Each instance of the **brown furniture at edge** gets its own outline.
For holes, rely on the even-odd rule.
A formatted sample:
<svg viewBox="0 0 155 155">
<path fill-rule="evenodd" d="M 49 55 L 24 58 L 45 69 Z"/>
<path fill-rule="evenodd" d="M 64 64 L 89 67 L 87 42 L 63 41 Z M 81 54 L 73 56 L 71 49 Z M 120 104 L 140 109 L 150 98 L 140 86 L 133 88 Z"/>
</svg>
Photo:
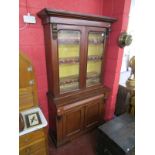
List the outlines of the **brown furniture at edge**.
<svg viewBox="0 0 155 155">
<path fill-rule="evenodd" d="M 36 83 L 34 74 L 34 70 L 30 61 L 24 54 L 20 52 L 19 59 L 19 111 L 27 110 L 34 107 L 38 107 L 38 100 Z M 47 128 L 45 127 L 38 130 L 19 136 L 19 154 L 22 155 L 47 155 L 48 153 L 47 133 Z"/>
<path fill-rule="evenodd" d="M 109 89 L 104 86 L 104 82 L 102 79 L 104 72 L 104 58 L 106 46 L 106 42 L 110 31 L 111 23 L 115 22 L 117 19 L 106 17 L 89 15 L 63 11 L 53 10 L 47 9 L 45 8 L 38 13 L 38 15 L 42 20 L 44 31 L 45 44 L 46 56 L 46 62 L 48 82 L 48 90 L 47 97 L 48 95 L 49 115 L 49 133 L 52 138 L 57 146 L 65 143 L 97 126 L 103 122 L 104 110 L 104 99 L 106 99 Z M 93 49 L 97 49 L 100 51 L 93 51 Z M 98 70 L 100 64 L 101 70 Z M 73 75 L 74 71 L 77 74 Z M 71 68 L 75 66 L 75 69 Z M 95 65 L 97 66 L 95 69 Z"/>
</svg>

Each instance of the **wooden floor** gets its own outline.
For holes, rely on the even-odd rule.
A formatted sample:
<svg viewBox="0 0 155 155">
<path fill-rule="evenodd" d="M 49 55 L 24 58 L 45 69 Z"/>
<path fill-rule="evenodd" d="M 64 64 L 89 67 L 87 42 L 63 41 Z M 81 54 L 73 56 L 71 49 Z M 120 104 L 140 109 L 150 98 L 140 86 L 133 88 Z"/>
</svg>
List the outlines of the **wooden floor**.
<svg viewBox="0 0 155 155">
<path fill-rule="evenodd" d="M 92 131 L 75 139 L 69 143 L 66 144 L 58 148 L 55 147 L 53 143 L 50 143 L 49 145 L 49 149 L 50 155 L 96 155 L 96 130 Z"/>
</svg>

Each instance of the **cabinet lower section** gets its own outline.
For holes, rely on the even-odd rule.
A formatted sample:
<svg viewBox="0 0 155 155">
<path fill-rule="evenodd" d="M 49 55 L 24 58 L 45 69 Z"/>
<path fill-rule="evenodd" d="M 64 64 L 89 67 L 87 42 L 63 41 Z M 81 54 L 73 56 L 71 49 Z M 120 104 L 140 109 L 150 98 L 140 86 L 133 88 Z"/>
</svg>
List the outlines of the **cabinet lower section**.
<svg viewBox="0 0 155 155">
<path fill-rule="evenodd" d="M 82 100 L 69 104 L 60 106 L 56 106 L 56 104 L 52 103 L 51 99 L 49 97 L 49 127 L 50 131 L 49 132 L 57 147 L 63 144 L 68 142 L 74 138 L 84 133 L 93 128 L 98 126 L 102 121 L 103 123 L 103 112 L 104 106 L 103 108 L 104 102 L 104 94 L 101 94 L 96 96 Z"/>
</svg>

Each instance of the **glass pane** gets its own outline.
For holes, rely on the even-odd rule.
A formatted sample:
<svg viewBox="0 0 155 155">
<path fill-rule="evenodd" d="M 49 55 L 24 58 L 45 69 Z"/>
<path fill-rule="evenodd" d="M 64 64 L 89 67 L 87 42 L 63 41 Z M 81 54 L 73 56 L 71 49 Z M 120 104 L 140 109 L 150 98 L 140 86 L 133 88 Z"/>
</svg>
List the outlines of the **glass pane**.
<svg viewBox="0 0 155 155">
<path fill-rule="evenodd" d="M 87 67 L 87 76 L 86 85 L 87 87 L 98 84 L 101 82 L 101 72 L 102 62 L 104 47 L 104 40 L 105 34 L 102 32 L 90 32 L 88 36 L 88 50 Z"/>
<path fill-rule="evenodd" d="M 59 63 L 59 77 L 60 89 L 60 93 L 63 93 L 75 90 L 79 88 L 79 62 L 80 44 L 80 33 L 79 31 L 69 30 L 60 30 L 58 33 L 58 45 Z"/>
</svg>

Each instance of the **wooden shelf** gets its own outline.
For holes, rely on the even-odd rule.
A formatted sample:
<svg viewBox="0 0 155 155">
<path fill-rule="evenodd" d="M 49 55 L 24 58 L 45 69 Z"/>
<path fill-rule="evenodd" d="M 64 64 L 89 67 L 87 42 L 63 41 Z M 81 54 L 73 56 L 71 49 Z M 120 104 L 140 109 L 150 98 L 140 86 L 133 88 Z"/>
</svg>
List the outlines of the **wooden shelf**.
<svg viewBox="0 0 155 155">
<path fill-rule="evenodd" d="M 100 84 L 100 78 L 96 78 L 94 79 L 89 79 L 86 81 L 86 85 L 87 87 L 98 84 L 99 82 Z"/>
<path fill-rule="evenodd" d="M 96 72 L 88 72 L 87 75 L 87 80 L 90 79 L 95 78 L 99 78 L 100 74 Z"/>
<path fill-rule="evenodd" d="M 67 45 L 66 44 L 68 45 L 69 44 L 76 44 L 74 45 L 80 44 L 80 39 L 69 39 L 65 38 L 67 39 L 58 39 L 58 43 L 63 45 Z"/>
<path fill-rule="evenodd" d="M 60 93 L 63 93 L 73 91 L 78 89 L 79 87 L 79 83 L 77 82 L 73 82 L 75 83 L 71 83 L 66 85 L 61 85 L 60 88 Z"/>
<path fill-rule="evenodd" d="M 102 60 L 102 56 L 96 55 L 91 55 L 89 56 L 88 57 L 88 61 L 97 61 Z"/>
<path fill-rule="evenodd" d="M 97 84 L 100 82 L 100 74 L 96 72 L 88 72 L 87 75 L 86 83 L 86 87 Z"/>
<path fill-rule="evenodd" d="M 73 76 L 69 76 L 61 78 L 60 79 L 59 84 L 60 82 L 60 86 L 63 85 L 72 83 L 80 81 L 79 80 L 79 79 L 78 75 L 71 75 Z"/>
<path fill-rule="evenodd" d="M 60 78 L 59 82 L 60 86 L 69 84 L 77 82 L 79 82 L 79 75 L 71 75 L 73 76 L 69 76 Z M 94 79 L 99 78 L 100 75 L 96 72 L 91 72 L 87 73 L 87 80 L 90 79 Z"/>
<path fill-rule="evenodd" d="M 59 64 L 74 64 L 79 63 L 79 57 L 70 57 L 66 58 L 59 58 Z"/>
<path fill-rule="evenodd" d="M 79 57 L 70 57 L 66 58 L 59 58 L 59 62 L 60 66 L 62 64 L 74 64 L 79 63 Z M 88 61 L 97 61 L 102 60 L 102 56 L 96 55 L 90 55 L 92 56 L 88 56 Z"/>
<path fill-rule="evenodd" d="M 91 44 L 96 44 L 94 45 L 99 44 L 103 44 L 103 40 L 100 40 L 96 39 L 98 40 L 94 39 L 93 40 L 89 40 L 88 43 Z"/>
<path fill-rule="evenodd" d="M 74 45 L 80 44 L 80 39 L 69 39 L 65 38 L 67 39 L 58 39 L 58 40 L 59 45 L 63 44 L 61 45 L 65 45 L 74 44 L 72 45 L 76 44 Z M 88 44 L 95 44 L 93 45 L 103 44 L 104 41 L 103 40 L 95 39 L 91 39 L 93 40 L 88 40 Z"/>
</svg>

